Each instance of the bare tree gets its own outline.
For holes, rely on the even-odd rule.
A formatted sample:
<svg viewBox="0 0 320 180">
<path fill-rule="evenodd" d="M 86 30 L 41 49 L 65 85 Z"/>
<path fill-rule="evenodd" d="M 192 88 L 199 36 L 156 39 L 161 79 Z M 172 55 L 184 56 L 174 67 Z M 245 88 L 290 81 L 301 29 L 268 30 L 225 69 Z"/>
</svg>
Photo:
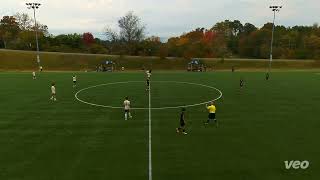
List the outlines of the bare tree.
<svg viewBox="0 0 320 180">
<path fill-rule="evenodd" d="M 141 19 L 136 15 L 132 12 L 128 12 L 125 16 L 121 17 L 118 21 L 118 26 L 120 30 L 118 31 L 113 30 L 109 27 L 105 28 L 104 32 L 107 38 L 112 44 L 113 49 L 122 52 L 123 50 L 130 54 L 134 54 L 135 50 L 136 44 L 144 40 L 145 34 L 145 26 L 141 23 Z M 117 49 L 120 48 L 122 49 Z"/>
<path fill-rule="evenodd" d="M 118 23 L 120 30 L 120 38 L 125 42 L 131 43 L 134 42 L 139 42 L 143 40 L 145 33 L 145 27 L 146 26 L 142 25 L 140 18 L 132 12 L 128 12 L 123 18 L 122 16 L 118 22 Z"/>
<path fill-rule="evenodd" d="M 33 25 L 31 24 L 33 23 L 32 20 L 33 22 L 32 18 L 30 18 L 28 14 L 24 13 L 18 13 L 14 15 L 15 18 L 18 24 L 20 29 L 23 31 L 27 30 L 31 30 Z"/>
<path fill-rule="evenodd" d="M 118 33 L 109 27 L 106 27 L 104 31 L 104 33 L 107 39 L 108 40 L 112 42 L 116 42 L 120 40 L 119 39 Z"/>
</svg>

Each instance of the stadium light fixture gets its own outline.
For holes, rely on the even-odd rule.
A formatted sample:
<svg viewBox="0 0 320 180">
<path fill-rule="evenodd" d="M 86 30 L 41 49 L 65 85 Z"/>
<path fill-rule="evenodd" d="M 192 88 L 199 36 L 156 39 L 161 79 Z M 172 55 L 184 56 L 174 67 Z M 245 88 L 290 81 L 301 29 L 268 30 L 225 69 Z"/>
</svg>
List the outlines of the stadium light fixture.
<svg viewBox="0 0 320 180">
<path fill-rule="evenodd" d="M 275 24 L 276 12 L 280 12 L 280 9 L 282 9 L 282 6 L 270 6 L 269 8 L 273 11 L 274 15 L 273 20 L 272 37 L 271 40 L 270 55 L 269 69 L 268 70 L 267 77 L 269 77 L 269 72 L 270 74 L 273 58 L 273 46 L 274 38 Z"/>
<path fill-rule="evenodd" d="M 29 9 L 33 9 L 34 16 L 35 30 L 34 29 L 36 37 L 37 54 L 37 61 L 39 68 L 40 66 L 40 61 L 41 63 L 40 58 L 39 46 L 38 35 L 38 26 L 36 18 L 36 10 L 40 8 L 41 4 L 39 3 L 26 3 L 27 8 Z"/>
</svg>

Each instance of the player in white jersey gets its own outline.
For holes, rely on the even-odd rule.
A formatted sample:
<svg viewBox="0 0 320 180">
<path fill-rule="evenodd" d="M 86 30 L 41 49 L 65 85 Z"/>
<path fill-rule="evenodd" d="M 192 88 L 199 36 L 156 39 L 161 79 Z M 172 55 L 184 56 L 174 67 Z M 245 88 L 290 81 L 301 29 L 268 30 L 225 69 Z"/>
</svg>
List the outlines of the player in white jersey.
<svg viewBox="0 0 320 180">
<path fill-rule="evenodd" d="M 32 72 L 33 80 L 36 80 L 36 73 L 34 72 Z"/>
<path fill-rule="evenodd" d="M 147 77 L 147 78 L 151 78 L 152 72 L 153 71 L 150 70 L 146 71 Z"/>
<path fill-rule="evenodd" d="M 73 79 L 73 87 L 76 87 L 77 82 L 77 78 L 75 74 L 72 79 Z"/>
<path fill-rule="evenodd" d="M 50 99 L 54 101 L 58 100 L 56 98 L 56 92 L 55 83 L 52 83 L 51 90 L 51 98 Z"/>
<path fill-rule="evenodd" d="M 126 97 L 124 102 L 123 102 L 125 113 L 125 120 L 128 120 L 128 116 L 130 118 L 132 118 L 130 110 L 130 102 L 128 97 Z"/>
</svg>

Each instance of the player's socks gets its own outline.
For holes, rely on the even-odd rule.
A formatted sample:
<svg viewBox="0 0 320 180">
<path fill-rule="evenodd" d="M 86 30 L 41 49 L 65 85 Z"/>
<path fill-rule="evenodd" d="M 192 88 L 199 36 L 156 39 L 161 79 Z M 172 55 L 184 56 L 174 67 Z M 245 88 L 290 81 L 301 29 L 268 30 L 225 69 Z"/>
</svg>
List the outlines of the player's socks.
<svg viewBox="0 0 320 180">
<path fill-rule="evenodd" d="M 217 128 L 219 126 L 218 121 L 216 119 L 214 121 Z"/>
<path fill-rule="evenodd" d="M 125 115 L 125 120 L 127 120 L 128 116 L 126 112 Z"/>
</svg>

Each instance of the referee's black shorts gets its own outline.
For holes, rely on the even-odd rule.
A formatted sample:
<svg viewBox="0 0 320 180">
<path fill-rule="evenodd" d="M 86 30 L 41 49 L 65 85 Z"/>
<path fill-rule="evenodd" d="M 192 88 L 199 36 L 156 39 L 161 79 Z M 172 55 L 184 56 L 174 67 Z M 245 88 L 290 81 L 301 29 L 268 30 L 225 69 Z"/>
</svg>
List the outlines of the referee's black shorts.
<svg viewBox="0 0 320 180">
<path fill-rule="evenodd" d="M 214 120 L 216 117 L 215 113 L 209 113 L 208 118 L 212 120 Z"/>
</svg>

